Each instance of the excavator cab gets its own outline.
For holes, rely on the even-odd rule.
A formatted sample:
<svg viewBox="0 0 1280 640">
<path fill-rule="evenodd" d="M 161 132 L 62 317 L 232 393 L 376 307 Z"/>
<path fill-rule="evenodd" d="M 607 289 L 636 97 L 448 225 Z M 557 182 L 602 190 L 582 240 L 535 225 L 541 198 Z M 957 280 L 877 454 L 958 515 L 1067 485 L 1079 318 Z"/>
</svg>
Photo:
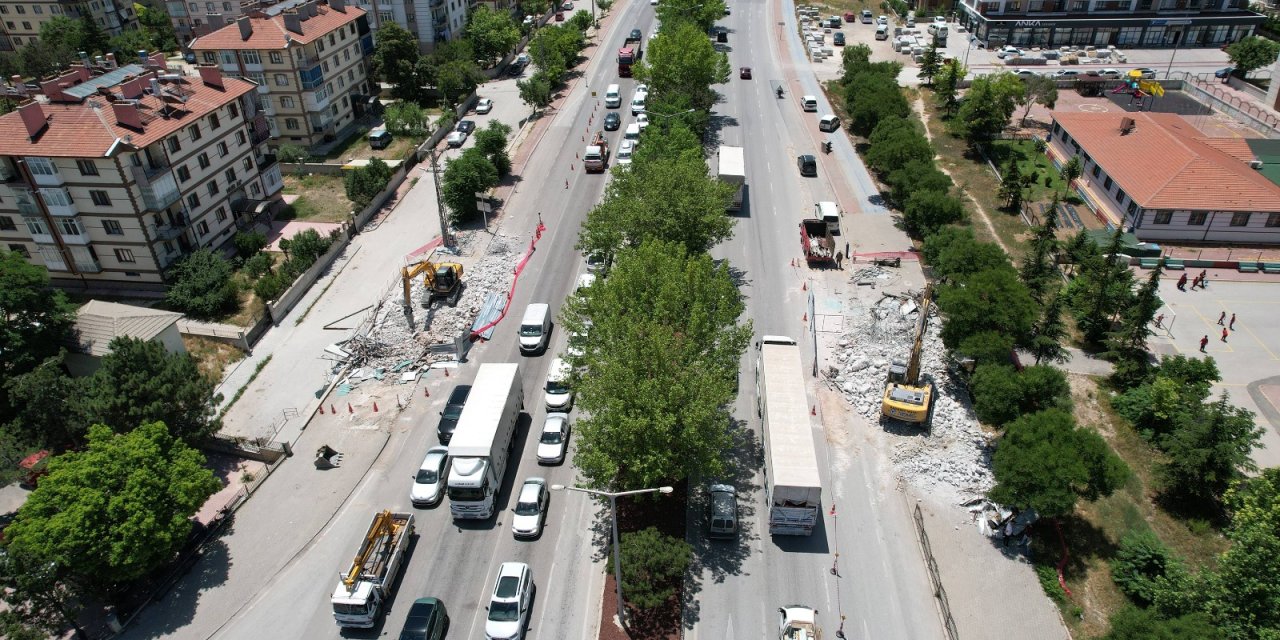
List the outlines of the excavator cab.
<svg viewBox="0 0 1280 640">
<path fill-rule="evenodd" d="M 427 295 L 423 301 L 423 306 L 428 306 L 432 300 L 444 298 L 452 305 L 457 303 L 462 290 L 463 267 L 460 263 L 450 262 L 437 263 L 429 259 L 402 268 L 402 278 L 404 297 L 404 304 L 406 308 L 411 305 L 412 279 L 419 274 L 423 275 L 424 284 L 427 290 Z"/>
</svg>

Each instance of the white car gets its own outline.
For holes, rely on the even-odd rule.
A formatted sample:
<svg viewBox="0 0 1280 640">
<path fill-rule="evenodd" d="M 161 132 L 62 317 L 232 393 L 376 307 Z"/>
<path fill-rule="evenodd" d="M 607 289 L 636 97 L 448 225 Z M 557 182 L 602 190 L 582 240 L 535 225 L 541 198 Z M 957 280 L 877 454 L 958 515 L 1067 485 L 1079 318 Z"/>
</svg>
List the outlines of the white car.
<svg viewBox="0 0 1280 640">
<path fill-rule="evenodd" d="M 447 145 L 451 148 L 457 148 L 462 146 L 468 137 L 465 132 L 457 131 L 452 131 L 446 138 Z"/>
<path fill-rule="evenodd" d="M 570 421 L 568 413 L 547 413 L 537 448 L 537 463 L 546 465 L 563 463 L 565 459 L 570 428 Z"/>
<path fill-rule="evenodd" d="M 1088 75 L 1094 75 L 1110 79 L 1119 79 L 1122 74 L 1118 69 L 1110 68 L 1105 68 L 1098 70 L 1089 72 Z"/>
<path fill-rule="evenodd" d="M 1015 69 L 1011 72 L 1020 78 L 1029 78 L 1038 76 L 1040 74 L 1036 72 L 1029 69 L 1023 69 Z"/>
<path fill-rule="evenodd" d="M 649 4 L 652 6 L 657 6 L 658 4 L 658 0 L 649 0 Z"/>
<path fill-rule="evenodd" d="M 564 359 L 557 357 L 551 361 L 545 385 L 545 394 L 544 401 L 548 411 L 569 412 L 572 407 L 574 396 L 573 388 L 569 385 L 572 372 L 571 366 Z"/>
<path fill-rule="evenodd" d="M 436 446 L 429 449 L 415 477 L 410 496 L 412 504 L 416 507 L 425 507 L 437 505 L 441 502 L 444 494 L 449 465 L 448 448 L 444 446 Z"/>
<path fill-rule="evenodd" d="M 531 572 L 527 564 L 518 562 L 506 562 L 500 565 L 488 609 L 488 613 L 485 624 L 485 636 L 487 640 L 514 640 L 523 638 L 525 629 L 530 617 L 532 599 L 535 587 Z"/>
<path fill-rule="evenodd" d="M 617 164 L 623 166 L 630 165 L 633 161 L 633 157 L 635 146 L 635 142 L 631 140 L 623 140 L 615 157 Z"/>
<path fill-rule="evenodd" d="M 1081 72 L 1076 70 L 1059 70 L 1053 74 L 1053 77 L 1058 80 L 1072 80 L 1081 76 Z"/>
<path fill-rule="evenodd" d="M 636 124 L 639 126 L 640 130 L 644 130 L 649 124 L 649 116 L 645 113 L 641 113 L 636 116 Z"/>
<path fill-rule="evenodd" d="M 946 24 L 946 20 L 944 16 L 940 15 L 935 15 L 933 19 L 934 24 L 941 26 Z"/>
<path fill-rule="evenodd" d="M 876 25 L 888 25 L 888 17 L 884 15 L 877 16 Z"/>
<path fill-rule="evenodd" d="M 642 83 L 635 86 L 635 95 L 638 96 L 643 95 L 647 96 L 649 89 L 648 85 Z"/>
<path fill-rule="evenodd" d="M 584 289 L 591 286 L 596 281 L 597 277 L 594 273 L 589 272 L 579 275 L 575 288 L 575 292 L 580 292 Z"/>
<path fill-rule="evenodd" d="M 998 58 L 1003 59 L 1007 57 L 1021 57 L 1023 52 L 1017 47 L 1006 45 L 997 50 L 996 54 Z"/>
<path fill-rule="evenodd" d="M 482 98 L 477 101 L 476 110 L 476 114 L 487 114 L 493 109 L 493 101 L 488 98 Z"/>
<path fill-rule="evenodd" d="M 516 505 L 513 512 L 512 523 L 512 530 L 515 538 L 536 538 L 541 534 L 549 500 L 549 491 L 545 479 L 536 477 L 526 479 L 519 491 Z"/>
<path fill-rule="evenodd" d="M 581 332 L 571 331 L 568 336 L 566 352 L 570 357 L 581 358 L 585 353 L 586 341 L 592 325 L 592 321 L 586 320 Z"/>
</svg>

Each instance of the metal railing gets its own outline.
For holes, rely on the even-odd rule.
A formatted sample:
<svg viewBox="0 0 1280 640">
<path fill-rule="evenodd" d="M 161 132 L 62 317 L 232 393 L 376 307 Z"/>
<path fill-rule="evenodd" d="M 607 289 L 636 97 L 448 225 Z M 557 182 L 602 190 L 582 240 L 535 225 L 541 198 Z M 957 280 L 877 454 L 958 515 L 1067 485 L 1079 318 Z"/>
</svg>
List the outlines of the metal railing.
<svg viewBox="0 0 1280 640">
<path fill-rule="evenodd" d="M 925 529 L 922 511 L 918 503 L 914 509 L 913 514 L 922 551 L 934 590 L 934 594 L 938 601 L 944 627 L 948 640 L 958 640 L 959 636 L 951 610 L 946 592 L 941 580 L 940 573 L 936 560 L 932 552 L 927 533 Z"/>
</svg>

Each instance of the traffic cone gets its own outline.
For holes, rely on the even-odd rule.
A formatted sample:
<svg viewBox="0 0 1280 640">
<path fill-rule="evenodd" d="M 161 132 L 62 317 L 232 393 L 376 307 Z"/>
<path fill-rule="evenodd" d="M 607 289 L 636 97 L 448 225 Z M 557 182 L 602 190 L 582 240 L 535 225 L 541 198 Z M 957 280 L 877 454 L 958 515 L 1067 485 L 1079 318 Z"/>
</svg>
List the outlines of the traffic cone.
<svg viewBox="0 0 1280 640">
<path fill-rule="evenodd" d="M 807 281 L 803 283 L 802 284 L 802 291 L 807 291 Z"/>
<path fill-rule="evenodd" d="M 575 166 L 572 162 L 571 165 L 571 172 L 575 170 Z"/>
<path fill-rule="evenodd" d="M 429 389 L 428 388 L 424 388 L 424 397 L 430 397 Z"/>
<path fill-rule="evenodd" d="M 816 405 L 812 405 L 814 406 L 811 406 L 811 416 L 816 416 Z"/>
<path fill-rule="evenodd" d="M 446 377 L 449 377 L 449 372 L 448 368 L 444 368 L 446 369 L 443 369 Z"/>
<path fill-rule="evenodd" d="M 567 180 L 565 182 L 565 188 L 566 190 L 569 189 L 569 184 Z"/>
<path fill-rule="evenodd" d="M 333 407 L 335 406 L 331 404 L 330 409 L 330 413 L 336 415 L 336 409 Z"/>
<path fill-rule="evenodd" d="M 320 405 L 319 409 L 319 413 L 322 415 L 326 414 L 325 413 L 323 406 L 324 405 Z"/>
<path fill-rule="evenodd" d="M 807 312 L 803 313 L 802 322 L 807 322 Z"/>
<path fill-rule="evenodd" d="M 377 406 L 376 400 L 373 404 L 373 410 L 376 414 L 379 410 L 378 405 Z"/>
<path fill-rule="evenodd" d="M 834 516 L 836 515 L 836 506 L 834 501 L 830 510 L 829 515 Z"/>
<path fill-rule="evenodd" d="M 350 403 L 348 403 L 348 408 L 349 414 L 353 414 L 354 412 L 352 407 Z"/>
</svg>

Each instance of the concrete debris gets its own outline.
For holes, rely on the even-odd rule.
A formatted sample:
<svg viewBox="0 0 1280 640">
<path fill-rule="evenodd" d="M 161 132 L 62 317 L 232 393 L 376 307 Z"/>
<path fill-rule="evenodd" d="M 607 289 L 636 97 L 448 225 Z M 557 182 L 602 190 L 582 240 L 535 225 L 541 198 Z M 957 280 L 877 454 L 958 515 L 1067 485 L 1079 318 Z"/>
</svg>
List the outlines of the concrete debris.
<svg viewBox="0 0 1280 640">
<path fill-rule="evenodd" d="M 891 458 L 900 476 L 918 490 L 955 503 L 986 493 L 994 485 L 990 470 L 990 457 L 993 450 L 972 411 L 966 390 L 956 385 L 948 371 L 946 351 L 940 340 L 940 320 L 931 318 L 923 343 L 922 378 L 933 381 L 935 388 L 932 424 L 928 433 L 919 427 L 899 422 L 882 420 L 880 406 L 890 364 L 895 360 L 907 360 L 912 347 L 919 309 L 914 297 L 903 298 L 886 294 L 870 305 L 854 306 L 846 317 L 845 331 L 832 358 L 838 364 L 828 369 L 825 375 L 832 386 L 840 391 L 855 409 L 872 423 L 904 436 L 894 445 Z"/>
<path fill-rule="evenodd" d="M 347 364 L 369 370 L 401 370 L 408 361 L 410 371 L 425 368 L 437 361 L 456 357 L 456 349 L 431 350 L 432 346 L 457 344 L 468 336 L 473 321 L 490 291 L 505 296 L 510 289 L 516 264 L 527 247 L 527 239 L 505 236 L 491 236 L 487 231 L 459 233 L 459 252 L 468 255 L 479 255 L 477 260 L 459 259 L 442 250 L 436 252 L 433 261 L 458 261 L 464 264 L 463 290 L 455 306 L 438 299 L 423 307 L 428 298 L 423 278 L 416 277 L 411 285 L 412 324 L 404 309 L 401 283 L 398 277 L 367 317 L 367 321 L 341 348 L 351 354 Z M 397 382 L 402 376 L 392 376 L 386 381 Z M 361 381 L 353 379 L 347 382 L 355 384 Z"/>
</svg>

